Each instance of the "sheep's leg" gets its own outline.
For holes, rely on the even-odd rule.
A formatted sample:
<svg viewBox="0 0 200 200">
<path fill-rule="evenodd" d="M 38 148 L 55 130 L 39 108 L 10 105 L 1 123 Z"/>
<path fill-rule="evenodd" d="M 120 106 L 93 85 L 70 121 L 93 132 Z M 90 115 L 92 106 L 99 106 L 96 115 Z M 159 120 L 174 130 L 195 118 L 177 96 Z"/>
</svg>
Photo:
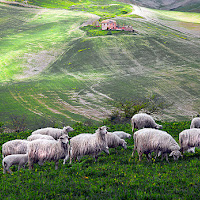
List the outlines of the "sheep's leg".
<svg viewBox="0 0 200 200">
<path fill-rule="evenodd" d="M 167 152 L 166 154 L 165 152 L 165 157 L 167 162 L 169 163 L 168 156 Z"/>
<path fill-rule="evenodd" d="M 70 157 L 70 161 L 69 164 L 73 163 L 72 162 L 72 157 Z"/>
<path fill-rule="evenodd" d="M 11 166 L 8 165 L 6 168 L 6 169 L 11 175 L 13 173 L 10 169 Z"/>
<path fill-rule="evenodd" d="M 69 155 L 68 155 L 64 158 L 63 163 L 64 165 L 69 158 Z"/>
<path fill-rule="evenodd" d="M 141 152 L 139 152 L 139 161 L 143 160 L 142 159 L 142 157 L 143 153 Z"/>
<path fill-rule="evenodd" d="M 21 169 L 21 165 L 19 163 L 18 167 L 18 171 Z"/>
<path fill-rule="evenodd" d="M 29 160 L 28 166 L 29 164 L 29 170 L 33 170 L 33 163 Z"/>
<path fill-rule="evenodd" d="M 3 167 L 3 168 L 3 172 L 5 175 L 6 171 L 5 167 Z"/>
<path fill-rule="evenodd" d="M 99 155 L 95 155 L 94 158 L 95 158 L 95 162 L 97 162 L 98 156 Z"/>
<path fill-rule="evenodd" d="M 55 164 L 55 170 L 59 169 L 58 168 L 59 161 L 56 161 Z"/>
<path fill-rule="evenodd" d="M 77 157 L 78 162 L 80 162 L 80 157 Z"/>
<path fill-rule="evenodd" d="M 146 157 L 149 163 L 150 160 L 149 157 L 149 153 L 146 153 Z"/>
<path fill-rule="evenodd" d="M 135 145 L 132 153 L 132 157 L 133 157 L 136 150 L 136 149 Z"/>
</svg>

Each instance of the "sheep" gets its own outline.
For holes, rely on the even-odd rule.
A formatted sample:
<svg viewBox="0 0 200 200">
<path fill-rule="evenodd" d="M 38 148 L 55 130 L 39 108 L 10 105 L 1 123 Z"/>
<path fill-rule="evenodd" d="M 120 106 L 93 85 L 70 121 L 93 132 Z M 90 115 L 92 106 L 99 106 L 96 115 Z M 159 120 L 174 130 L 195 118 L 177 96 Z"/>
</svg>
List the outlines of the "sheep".
<svg viewBox="0 0 200 200">
<path fill-rule="evenodd" d="M 194 118 L 193 118 L 191 122 L 190 129 L 195 128 L 200 128 L 200 117 L 196 117 Z"/>
<path fill-rule="evenodd" d="M 32 141 L 38 139 L 42 139 L 51 140 L 55 140 L 52 136 L 48 135 L 36 134 L 34 135 L 30 135 L 27 139 L 28 141 Z"/>
<path fill-rule="evenodd" d="M 175 141 L 171 135 L 166 132 L 163 131 L 150 128 L 146 128 L 139 130 L 134 133 L 134 147 L 132 155 L 133 156 L 135 152 L 136 149 L 139 155 L 139 161 L 141 161 L 143 153 L 146 154 L 146 155 L 148 162 L 150 157 L 149 155 L 150 153 L 155 152 L 157 157 L 159 152 L 162 153 L 162 160 L 164 156 L 165 157 L 167 162 L 169 162 L 167 153 L 171 153 L 170 154 L 169 156 L 173 156 L 174 160 L 176 160 L 181 156 L 180 147 L 176 141 Z"/>
<path fill-rule="evenodd" d="M 33 169 L 33 164 L 38 162 L 41 166 L 45 161 L 54 161 L 55 163 L 55 168 L 57 171 L 59 162 L 60 159 L 64 159 L 69 152 L 69 141 L 70 139 L 68 135 L 65 134 L 61 136 L 60 137 L 57 141 L 51 140 L 43 140 L 39 139 L 31 141 L 28 145 L 27 151 L 28 153 L 28 158 L 29 170 Z"/>
<path fill-rule="evenodd" d="M 123 131 L 114 131 L 113 134 L 117 135 L 119 138 L 124 139 L 128 138 L 129 140 L 131 138 L 131 134 L 129 134 Z"/>
<path fill-rule="evenodd" d="M 151 116 L 145 113 L 138 113 L 140 114 L 135 114 L 131 119 L 132 131 L 134 134 L 134 128 L 139 129 L 137 130 L 144 128 L 149 128 L 162 129 L 162 125 L 157 124 Z"/>
<path fill-rule="evenodd" d="M 179 142 L 181 149 L 181 151 L 182 153 L 186 151 L 191 149 L 191 147 L 199 147 L 200 145 L 200 129 L 196 128 L 191 128 L 193 129 L 187 129 L 183 131 L 179 134 Z"/>
<path fill-rule="evenodd" d="M 127 142 L 125 142 L 125 140 L 120 138 L 116 135 L 114 133 L 108 132 L 110 133 L 106 134 L 106 138 L 107 146 L 110 148 L 115 148 L 119 146 L 121 146 L 125 149 L 127 149 Z"/>
<path fill-rule="evenodd" d="M 32 132 L 32 135 L 39 134 L 45 135 L 49 135 L 53 137 L 53 138 L 57 140 L 61 135 L 66 134 L 68 135 L 68 132 L 71 132 L 75 130 L 69 126 L 66 127 L 62 128 L 64 129 L 53 128 L 49 127 L 36 130 L 37 131 Z"/>
<path fill-rule="evenodd" d="M 21 167 L 25 168 L 26 163 L 27 165 L 28 159 L 28 154 L 16 154 L 12 155 L 9 155 L 5 157 L 2 161 L 3 171 L 4 175 L 8 170 L 9 173 L 13 173 L 12 172 L 10 169 L 11 166 L 14 165 L 18 165 L 18 169 L 19 171 Z"/>
<path fill-rule="evenodd" d="M 102 150 L 108 154 L 109 154 L 109 152 L 106 140 L 107 128 L 106 126 L 101 126 L 103 127 L 98 128 L 94 134 L 84 133 L 83 133 L 71 138 L 70 143 L 70 151 L 69 155 L 67 155 L 63 162 L 63 165 L 70 157 L 70 164 L 72 163 L 72 159 L 76 159 L 80 160 L 81 157 L 85 155 L 92 155 L 95 159 L 95 161 L 97 161 L 98 155 Z"/>
<path fill-rule="evenodd" d="M 27 150 L 27 146 L 29 142 L 30 141 L 25 140 L 17 139 L 16 140 L 12 140 L 7 142 L 2 145 L 2 156 L 3 158 L 9 155 L 16 154 L 26 154 Z"/>
</svg>

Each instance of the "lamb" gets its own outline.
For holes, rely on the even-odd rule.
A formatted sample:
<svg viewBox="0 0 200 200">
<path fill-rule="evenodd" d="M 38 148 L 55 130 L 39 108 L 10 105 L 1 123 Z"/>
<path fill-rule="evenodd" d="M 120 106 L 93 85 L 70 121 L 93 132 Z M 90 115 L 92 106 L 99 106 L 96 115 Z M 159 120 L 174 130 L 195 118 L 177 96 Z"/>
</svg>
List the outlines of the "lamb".
<svg viewBox="0 0 200 200">
<path fill-rule="evenodd" d="M 191 122 L 190 129 L 195 128 L 200 128 L 200 117 L 196 117 L 194 118 L 193 118 Z"/>
<path fill-rule="evenodd" d="M 13 155 L 9 155 L 5 157 L 2 161 L 3 171 L 4 175 L 8 170 L 9 173 L 13 173 L 12 172 L 10 169 L 11 166 L 14 165 L 18 165 L 18 169 L 19 171 L 21 167 L 25 168 L 26 163 L 27 165 L 28 159 L 28 154 L 17 154 Z"/>
<path fill-rule="evenodd" d="M 34 135 L 30 135 L 27 139 L 28 141 L 32 141 L 38 139 L 42 139 L 51 140 L 55 140 L 52 136 L 48 135 L 36 134 Z"/>
<path fill-rule="evenodd" d="M 136 149 L 139 155 L 139 161 L 141 161 L 143 153 L 146 154 L 146 155 L 148 162 L 150 157 L 149 155 L 150 153 L 155 152 L 157 157 L 159 152 L 163 153 L 162 158 L 165 157 L 166 159 L 166 161 L 168 161 L 168 157 L 167 153 L 171 153 L 170 154 L 169 156 L 173 156 L 174 160 L 176 160 L 181 156 L 180 147 L 176 141 L 175 141 L 171 135 L 166 132 L 163 131 L 150 128 L 146 128 L 139 130 L 134 133 L 134 147 L 132 155 L 133 156 L 135 152 Z"/>
<path fill-rule="evenodd" d="M 68 135 L 68 132 L 71 132 L 75 130 L 69 126 L 66 127 L 62 128 L 64 129 L 53 128 L 49 127 L 36 130 L 37 131 L 32 132 L 32 135 L 39 134 L 45 135 L 49 135 L 53 137 L 53 138 L 57 140 L 59 138 L 60 138 L 61 135 L 66 134 Z"/>
<path fill-rule="evenodd" d="M 41 166 L 45 161 L 54 161 L 55 163 L 55 169 L 57 170 L 58 168 L 59 160 L 65 158 L 69 152 L 69 141 L 70 139 L 68 135 L 63 135 L 57 140 L 59 141 L 49 140 L 43 140 L 39 139 L 31 141 L 28 145 L 27 152 L 28 152 L 28 156 L 29 170 L 33 169 L 33 164 L 38 162 Z"/>
<path fill-rule="evenodd" d="M 138 129 L 138 130 L 143 128 L 147 128 L 162 129 L 162 125 L 157 124 L 151 116 L 145 113 L 138 113 L 140 114 L 135 114 L 131 119 L 132 131 L 134 134 L 134 128 Z"/>
<path fill-rule="evenodd" d="M 125 149 L 127 149 L 127 142 L 125 142 L 125 140 L 120 138 L 116 135 L 114 133 L 108 132 L 110 133 L 106 134 L 106 141 L 109 148 L 115 148 L 119 146 L 121 146 Z"/>
<path fill-rule="evenodd" d="M 106 126 L 101 126 L 103 127 L 98 128 L 94 134 L 84 133 L 71 138 L 70 143 L 70 154 L 66 156 L 66 157 L 63 162 L 63 165 L 70 157 L 70 164 L 72 163 L 72 159 L 76 159 L 80 160 L 81 157 L 85 155 L 92 155 L 95 159 L 95 161 L 97 161 L 98 155 L 101 151 L 105 151 L 108 155 L 109 153 L 109 152 L 106 140 L 107 128 Z"/>
<path fill-rule="evenodd" d="M 9 155 L 16 154 L 26 154 L 27 150 L 27 146 L 29 142 L 30 141 L 25 140 L 17 139 L 16 140 L 12 140 L 7 142 L 2 145 L 2 156 L 3 158 Z"/>
<path fill-rule="evenodd" d="M 119 138 L 124 139 L 128 138 L 129 140 L 131 138 L 131 134 L 129 134 L 123 131 L 114 131 L 113 134 L 117 135 Z"/>
<path fill-rule="evenodd" d="M 183 131 L 179 134 L 179 142 L 181 149 L 181 151 L 182 153 L 186 151 L 192 147 L 199 147 L 200 145 L 200 129 L 196 128 L 191 128 L 193 129 L 187 129 Z"/>
</svg>

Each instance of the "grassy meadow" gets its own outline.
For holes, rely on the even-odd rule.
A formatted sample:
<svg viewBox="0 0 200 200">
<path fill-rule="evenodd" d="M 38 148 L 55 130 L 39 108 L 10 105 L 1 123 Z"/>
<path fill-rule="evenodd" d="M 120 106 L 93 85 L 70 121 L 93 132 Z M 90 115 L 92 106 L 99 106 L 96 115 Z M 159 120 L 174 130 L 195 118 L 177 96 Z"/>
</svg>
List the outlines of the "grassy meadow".
<svg viewBox="0 0 200 200">
<path fill-rule="evenodd" d="M 28 168 L 17 171 L 17 167 L 13 166 L 11 169 L 14 171 L 13 175 L 0 173 L 0 187 L 2 199 L 200 199 L 199 191 L 200 187 L 199 181 L 200 177 L 199 172 L 199 157 L 200 153 L 197 149 L 195 154 L 184 153 L 184 158 L 174 162 L 173 159 L 169 157 L 169 163 L 158 158 L 155 162 L 154 158 L 149 163 L 144 155 L 142 162 L 139 162 L 137 153 L 131 158 L 133 146 L 133 138 L 126 140 L 128 144 L 127 151 L 118 146 L 117 150 L 110 148 L 110 155 L 106 155 L 105 153 L 101 153 L 97 162 L 91 157 L 87 156 L 83 157 L 80 162 L 74 162 L 70 164 L 63 165 L 61 160 L 57 172 L 53 163 L 47 162 L 42 167 L 35 163 L 33 171 L 29 171 Z M 191 122 L 158 122 L 163 125 L 163 129 L 172 135 L 178 142 L 178 134 L 183 130 L 189 128 Z M 21 132 L 19 133 L 5 133 L 1 134 L 0 143 L 0 149 L 4 142 L 14 139 L 24 139 L 32 132 Z M 76 122 L 73 126 L 75 132 L 69 134 L 72 136 L 85 132 L 93 132 L 97 129 L 97 125 L 86 126 Z M 108 124 L 109 131 L 122 130 L 131 134 L 131 129 L 130 124 L 119 125 L 112 125 Z"/>
</svg>

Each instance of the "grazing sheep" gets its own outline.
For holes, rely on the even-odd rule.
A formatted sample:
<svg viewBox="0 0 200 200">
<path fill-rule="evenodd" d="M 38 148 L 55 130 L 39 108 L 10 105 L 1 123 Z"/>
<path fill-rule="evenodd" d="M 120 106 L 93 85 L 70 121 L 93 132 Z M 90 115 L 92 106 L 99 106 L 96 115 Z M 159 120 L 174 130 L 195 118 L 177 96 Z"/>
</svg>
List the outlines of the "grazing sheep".
<svg viewBox="0 0 200 200">
<path fill-rule="evenodd" d="M 187 129 L 183 131 L 179 134 L 179 142 L 181 149 L 181 151 L 182 153 L 190 149 L 192 148 L 190 147 L 199 147 L 200 145 L 200 129 L 196 128 L 191 128 L 193 129 Z"/>
<path fill-rule="evenodd" d="M 29 170 L 33 169 L 33 164 L 38 162 L 41 166 L 45 161 L 54 161 L 55 163 L 55 169 L 58 169 L 58 166 L 59 160 L 65 158 L 66 156 L 69 152 L 69 139 L 68 135 L 63 135 L 57 140 L 59 141 L 49 140 L 43 140 L 39 139 L 31 141 L 28 145 L 28 150 L 27 148 L 28 156 Z"/>
<path fill-rule="evenodd" d="M 45 135 L 49 135 L 53 137 L 53 138 L 57 140 L 59 138 L 60 138 L 61 135 L 66 134 L 68 135 L 68 132 L 71 132 L 75 130 L 69 126 L 66 127 L 62 128 L 64 129 L 53 128 L 49 127 L 36 130 L 37 131 L 32 132 L 32 135 L 39 134 Z"/>
<path fill-rule="evenodd" d="M 147 160 L 149 161 L 150 156 L 149 154 L 153 152 L 155 152 L 157 157 L 159 152 L 162 153 L 162 158 L 165 157 L 166 159 L 166 161 L 168 161 L 168 157 L 167 153 L 171 153 L 170 154 L 169 156 L 173 156 L 174 160 L 177 160 L 181 155 L 180 148 L 178 144 L 173 138 L 171 135 L 166 132 L 163 131 L 150 128 L 147 128 L 136 131 L 134 134 L 134 149 L 132 155 L 133 156 L 136 149 L 139 155 L 139 160 L 141 161 L 143 153 L 146 154 Z"/>
<path fill-rule="evenodd" d="M 131 134 L 129 134 L 123 131 L 114 131 L 113 134 L 117 135 L 119 138 L 124 139 L 128 138 L 129 140 L 131 138 Z"/>
<path fill-rule="evenodd" d="M 42 139 L 51 140 L 55 140 L 52 136 L 48 135 L 36 134 L 34 135 L 30 135 L 27 139 L 28 141 L 32 141 L 38 139 Z"/>
<path fill-rule="evenodd" d="M 196 117 L 194 118 L 193 118 L 191 122 L 190 129 L 195 128 L 200 128 L 200 117 Z"/>
<path fill-rule="evenodd" d="M 3 171 L 4 175 L 8 170 L 9 173 L 13 173 L 12 172 L 10 169 L 11 166 L 14 165 L 18 165 L 18 169 L 19 171 L 21 167 L 25 168 L 26 163 L 27 165 L 28 159 L 28 154 L 17 154 L 13 155 L 9 155 L 5 157 L 2 161 Z"/>
<path fill-rule="evenodd" d="M 125 149 L 127 149 L 127 142 L 125 142 L 125 140 L 120 138 L 116 135 L 114 133 L 108 132 L 110 133 L 106 134 L 106 138 L 107 146 L 110 148 L 118 148 L 116 147 L 121 146 Z"/>
<path fill-rule="evenodd" d="M 29 142 L 30 141 L 17 139 L 16 140 L 12 140 L 7 142 L 2 145 L 2 156 L 3 158 L 9 155 L 16 154 L 26 154 L 27 150 L 27 146 Z"/>
<path fill-rule="evenodd" d="M 67 155 L 63 162 L 63 165 L 70 157 L 70 164 L 72 163 L 72 159 L 76 159 L 80 160 L 81 157 L 85 155 L 92 155 L 95 159 L 95 161 L 97 161 L 98 155 L 101 151 L 105 151 L 108 155 L 109 153 L 109 152 L 106 140 L 107 128 L 106 126 L 101 126 L 103 127 L 98 128 L 94 134 L 83 133 L 71 138 L 70 143 L 70 152 L 69 156 Z"/>
<path fill-rule="evenodd" d="M 135 114 L 131 119 L 132 131 L 134 134 L 134 128 L 138 129 L 138 130 L 143 128 L 147 128 L 162 129 L 162 125 L 157 124 L 151 116 L 145 113 L 138 113 L 140 114 Z"/>
</svg>

